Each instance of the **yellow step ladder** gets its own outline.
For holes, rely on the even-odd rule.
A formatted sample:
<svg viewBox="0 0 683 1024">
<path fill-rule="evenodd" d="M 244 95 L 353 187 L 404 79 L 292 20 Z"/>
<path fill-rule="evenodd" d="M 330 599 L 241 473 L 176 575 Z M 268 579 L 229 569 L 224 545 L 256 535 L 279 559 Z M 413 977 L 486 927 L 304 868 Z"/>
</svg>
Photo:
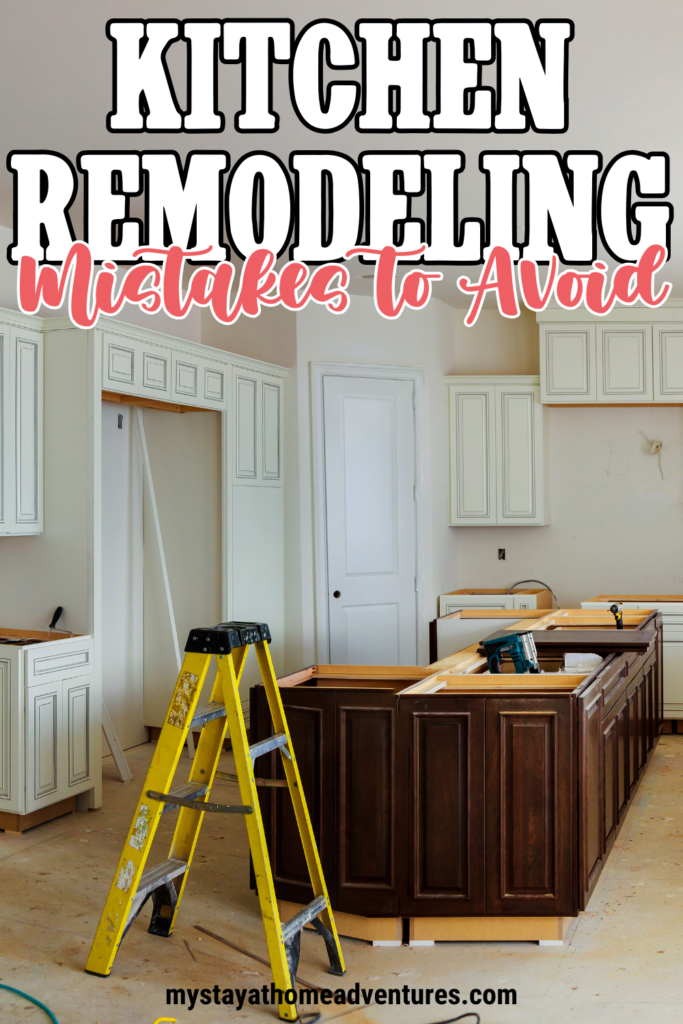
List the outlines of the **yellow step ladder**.
<svg viewBox="0 0 683 1024">
<path fill-rule="evenodd" d="M 294 987 L 299 958 L 301 929 L 310 922 L 325 940 L 332 974 L 343 975 L 345 966 L 268 645 L 271 638 L 267 624 L 228 621 L 211 628 L 191 629 L 178 679 L 86 966 L 87 973 L 109 976 L 122 938 L 150 896 L 153 906 L 149 932 L 164 937 L 172 933 L 205 812 L 244 814 L 274 983 L 283 993 Z M 258 785 L 286 785 L 290 793 L 314 895 L 313 901 L 286 924 L 280 921 L 257 792 Z M 249 747 L 239 692 L 239 684 L 250 645 L 255 647 L 275 734 Z M 144 869 L 161 815 L 174 810 L 180 811 L 168 859 L 159 865 Z M 172 790 L 173 779 L 190 728 L 201 732 L 188 783 Z M 287 781 L 255 779 L 253 766 L 256 757 L 279 748 Z M 207 802 L 215 776 L 238 782 L 242 804 L 235 806 Z M 216 771 L 228 727 L 236 765 L 236 776 Z M 197 707 L 199 696 L 214 654 L 218 669 L 209 705 Z M 296 1020 L 296 1004 L 288 1004 L 282 996 L 280 1018 Z"/>
</svg>

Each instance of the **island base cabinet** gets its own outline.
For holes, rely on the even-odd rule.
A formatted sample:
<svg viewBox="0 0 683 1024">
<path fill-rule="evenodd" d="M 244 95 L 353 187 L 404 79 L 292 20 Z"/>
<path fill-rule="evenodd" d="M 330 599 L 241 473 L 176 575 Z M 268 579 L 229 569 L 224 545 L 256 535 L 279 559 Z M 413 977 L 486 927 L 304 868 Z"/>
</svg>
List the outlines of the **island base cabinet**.
<svg viewBox="0 0 683 1024">
<path fill-rule="evenodd" d="M 662 683 L 660 668 L 661 629 L 661 618 L 647 653 L 610 655 L 583 691 L 541 692 L 537 694 L 439 691 L 432 693 L 395 692 L 388 683 L 365 689 L 356 682 L 286 683 L 280 689 L 333 909 L 361 917 L 558 919 L 576 916 L 587 905 L 661 731 Z M 313 896 L 289 796 L 284 789 L 264 789 L 259 792 L 278 899 L 304 906 Z M 263 686 L 251 689 L 252 742 L 267 738 L 273 731 Z M 256 760 L 256 776 L 284 778 L 280 754 L 276 750 Z"/>
</svg>

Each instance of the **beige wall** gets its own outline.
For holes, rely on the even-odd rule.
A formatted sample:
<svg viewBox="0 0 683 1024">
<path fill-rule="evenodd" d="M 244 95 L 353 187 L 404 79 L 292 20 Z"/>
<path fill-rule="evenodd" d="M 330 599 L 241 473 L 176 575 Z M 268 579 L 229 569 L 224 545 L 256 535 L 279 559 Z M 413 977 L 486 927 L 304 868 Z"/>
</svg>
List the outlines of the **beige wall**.
<svg viewBox="0 0 683 1024">
<path fill-rule="evenodd" d="M 145 409 L 144 421 L 181 654 L 190 629 L 199 625 L 213 625 L 221 620 L 221 416 L 217 412 L 203 411 L 181 414 Z M 144 720 L 146 725 L 161 725 L 177 676 L 177 671 L 148 490 L 145 486 L 144 539 L 144 693 Z"/>
<path fill-rule="evenodd" d="M 90 599 L 92 583 L 92 534 L 90 517 L 93 487 L 91 476 L 92 455 L 90 414 L 93 372 L 89 358 L 88 333 L 74 330 L 46 334 L 44 353 L 44 533 L 35 536 L 0 537 L 0 626 L 45 630 L 57 605 L 65 608 L 59 627 L 73 632 L 88 633 L 93 627 Z"/>
</svg>

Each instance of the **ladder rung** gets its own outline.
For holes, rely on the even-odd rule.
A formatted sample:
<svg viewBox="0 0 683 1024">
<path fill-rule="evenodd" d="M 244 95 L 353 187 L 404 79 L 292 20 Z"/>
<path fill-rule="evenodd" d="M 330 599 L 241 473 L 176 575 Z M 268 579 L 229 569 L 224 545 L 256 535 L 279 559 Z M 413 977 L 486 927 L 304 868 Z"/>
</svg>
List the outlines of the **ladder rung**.
<svg viewBox="0 0 683 1024">
<path fill-rule="evenodd" d="M 252 761 L 262 755 L 280 747 L 284 747 L 287 743 L 288 739 L 286 734 L 277 734 L 254 744 L 249 747 L 249 755 Z"/>
<path fill-rule="evenodd" d="M 144 871 L 136 891 L 136 899 L 143 897 L 160 886 L 166 884 L 176 877 L 183 874 L 187 869 L 187 862 L 172 858 Z"/>
<path fill-rule="evenodd" d="M 288 788 L 288 783 L 286 779 L 269 779 L 256 777 L 253 781 L 257 787 Z M 239 783 L 239 777 L 235 774 L 218 771 L 214 772 L 216 778 L 236 783 Z M 294 787 L 297 788 L 297 783 L 293 782 Z"/>
<path fill-rule="evenodd" d="M 168 797 L 178 797 L 182 799 L 195 799 L 200 796 L 206 794 L 208 786 L 191 782 L 189 782 L 168 793 Z M 164 814 L 179 809 L 180 804 L 166 803 L 163 808 L 161 813 Z"/>
<path fill-rule="evenodd" d="M 325 896 L 321 895 L 282 926 L 282 932 L 283 940 L 286 942 L 312 920 L 318 916 L 320 912 L 326 909 L 327 903 Z"/>
<path fill-rule="evenodd" d="M 226 715 L 225 705 L 217 702 L 212 702 L 207 705 L 196 709 L 190 728 L 194 728 L 203 725 L 212 720 L 222 717 Z"/>
</svg>

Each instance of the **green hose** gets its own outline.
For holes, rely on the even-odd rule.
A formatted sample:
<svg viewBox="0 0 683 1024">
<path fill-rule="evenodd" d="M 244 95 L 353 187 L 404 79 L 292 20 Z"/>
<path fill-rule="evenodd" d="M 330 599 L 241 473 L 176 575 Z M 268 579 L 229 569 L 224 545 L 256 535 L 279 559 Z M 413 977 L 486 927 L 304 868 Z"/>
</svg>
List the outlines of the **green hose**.
<svg viewBox="0 0 683 1024">
<path fill-rule="evenodd" d="M 31 996 L 17 989 L 7 985 L 0 984 L 0 989 L 4 989 L 18 995 L 34 1004 L 43 1010 L 49 1017 L 53 1024 L 58 1024 L 58 1022 L 51 1010 L 38 1000 Z"/>
</svg>

